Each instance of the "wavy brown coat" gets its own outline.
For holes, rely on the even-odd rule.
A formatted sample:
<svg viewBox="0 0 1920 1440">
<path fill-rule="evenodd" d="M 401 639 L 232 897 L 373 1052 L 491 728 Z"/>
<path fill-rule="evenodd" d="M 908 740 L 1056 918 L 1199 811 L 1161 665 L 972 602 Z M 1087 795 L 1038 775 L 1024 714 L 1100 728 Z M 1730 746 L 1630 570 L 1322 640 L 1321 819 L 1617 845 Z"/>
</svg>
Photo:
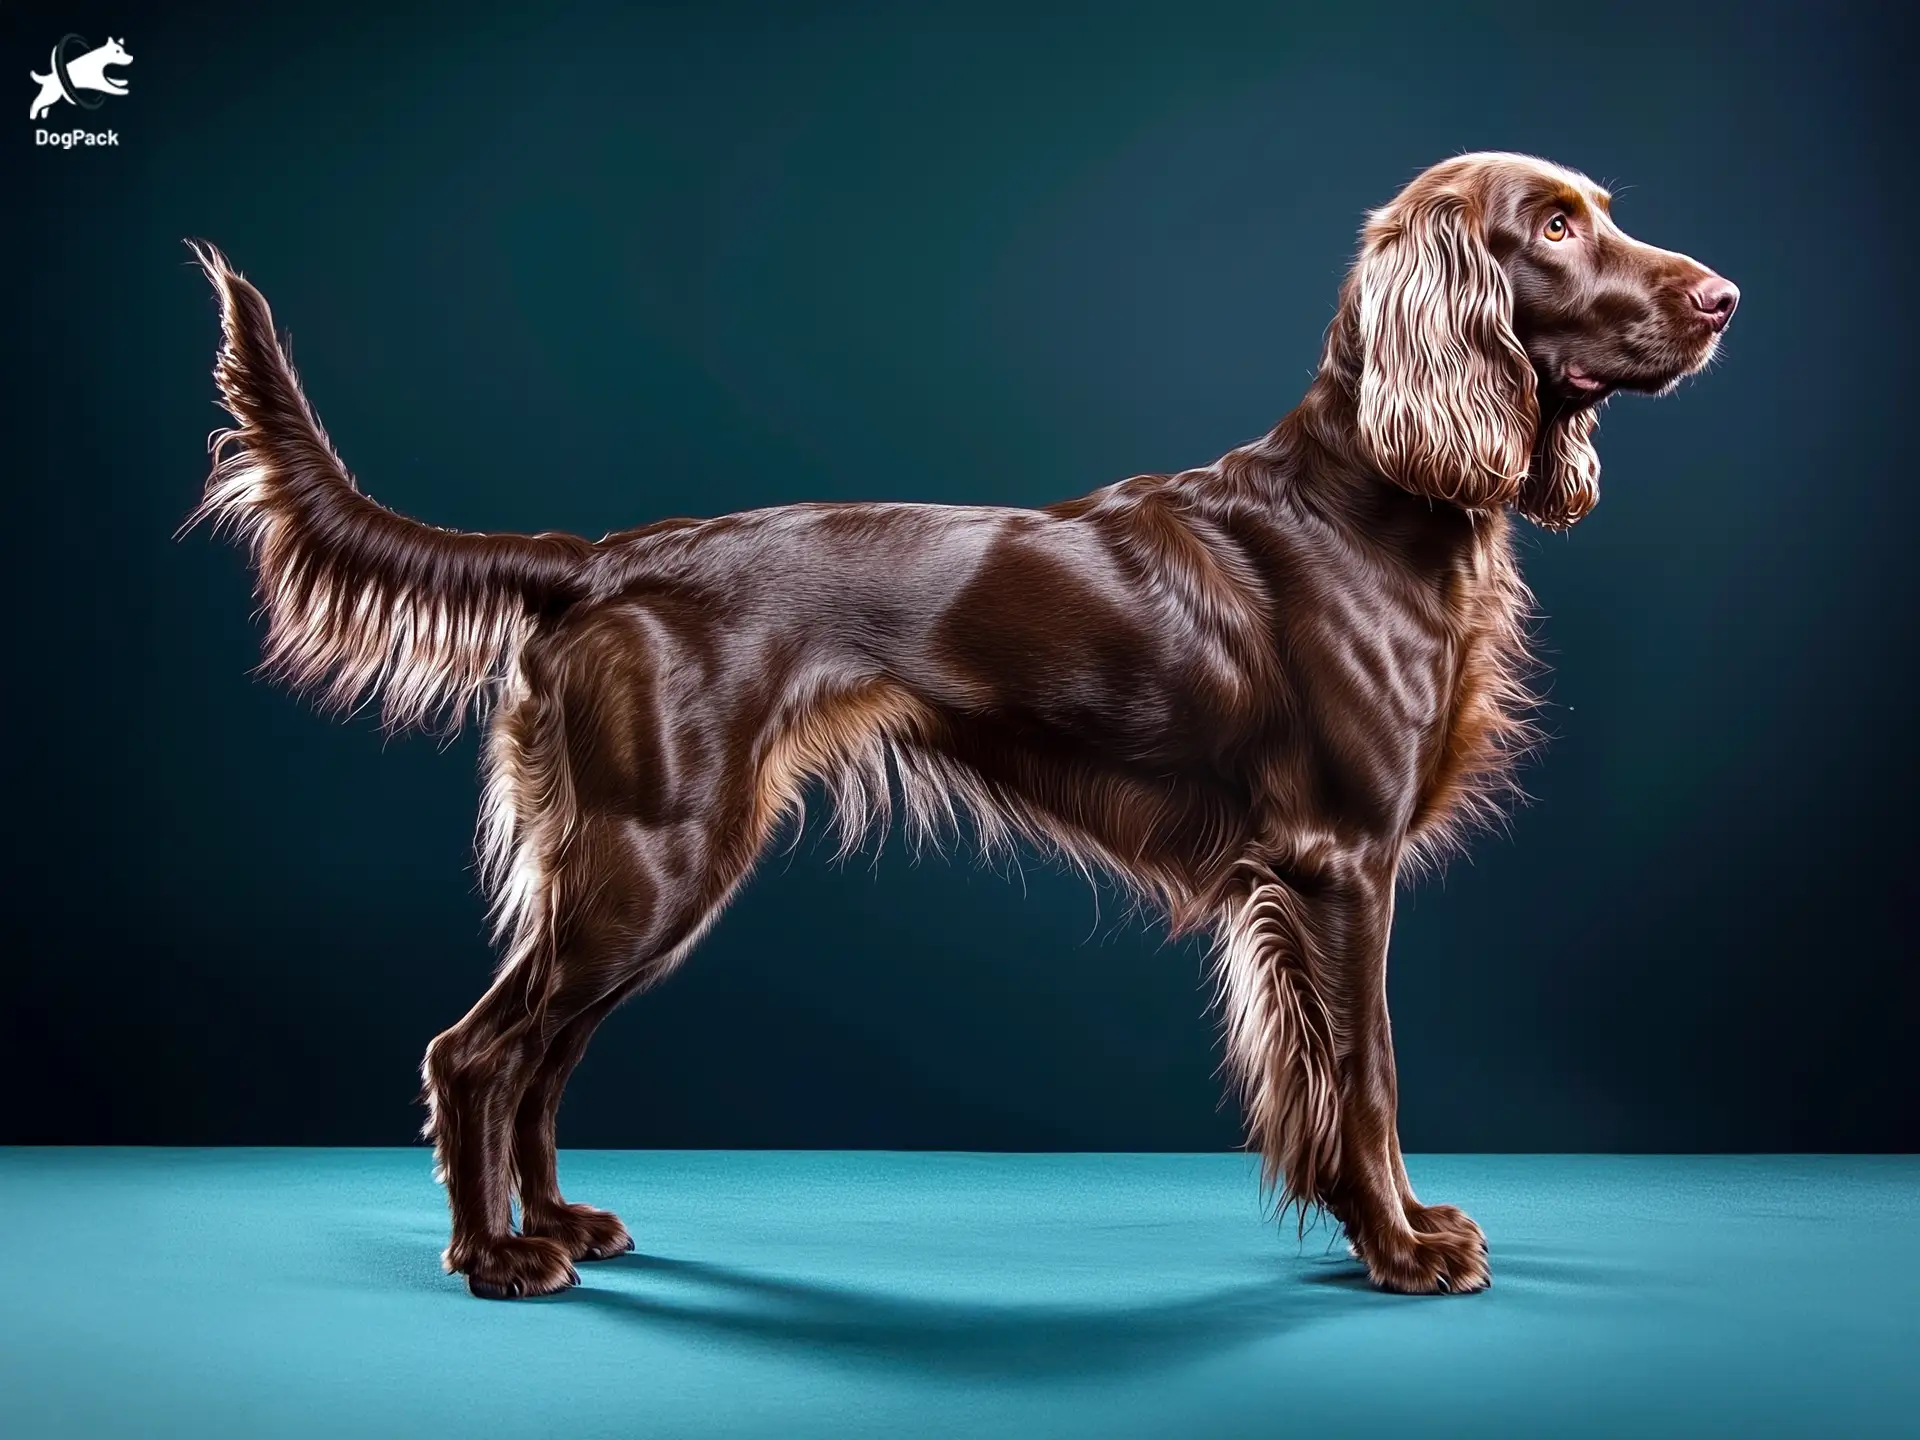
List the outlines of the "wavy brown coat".
<svg viewBox="0 0 1920 1440">
<path fill-rule="evenodd" d="M 1397 878 L 1492 811 L 1527 732 L 1526 592 L 1511 555 L 1509 509 L 1551 528 L 1573 524 L 1596 502 L 1595 406 L 1615 389 L 1662 390 L 1708 361 L 1738 293 L 1695 261 L 1630 240 L 1611 221 L 1606 194 L 1582 176 L 1522 156 L 1470 155 L 1435 166 L 1369 220 L 1311 389 L 1270 433 L 1198 470 L 1141 476 L 1039 511 L 891 504 L 800 505 L 582 538 L 453 534 L 394 515 L 360 493 L 307 406 L 260 294 L 208 246 L 197 251 L 221 299 L 225 337 L 216 375 L 232 415 L 201 509 L 251 546 L 269 622 L 269 666 L 336 707 L 376 698 L 392 725 L 433 724 L 478 707 L 489 725 L 480 845 L 504 954 L 492 989 L 426 1053 L 429 1123 L 454 1220 L 445 1262 L 483 1296 L 536 1295 L 573 1282 L 574 1265 L 630 1246 L 612 1214 L 562 1200 L 555 1181 L 554 1122 L 562 1087 L 603 1017 L 685 958 L 813 784 L 824 790 L 847 848 L 895 818 L 918 838 L 964 830 L 988 848 L 1025 842 L 1118 878 L 1184 930 L 1213 934 L 1228 1056 L 1269 1186 L 1339 1218 L 1375 1283 L 1401 1291 L 1472 1290 L 1489 1283 L 1485 1239 L 1461 1211 L 1418 1201 L 1401 1160 L 1384 972 Z"/>
</svg>

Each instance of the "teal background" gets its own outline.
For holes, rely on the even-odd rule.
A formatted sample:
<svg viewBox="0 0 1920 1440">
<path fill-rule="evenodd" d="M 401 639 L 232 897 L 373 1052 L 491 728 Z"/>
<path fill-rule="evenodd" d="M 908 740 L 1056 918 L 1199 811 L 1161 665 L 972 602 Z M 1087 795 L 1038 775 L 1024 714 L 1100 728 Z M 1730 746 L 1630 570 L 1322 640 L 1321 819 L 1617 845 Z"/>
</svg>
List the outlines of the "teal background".
<svg viewBox="0 0 1920 1440">
<path fill-rule="evenodd" d="M 586 531 L 813 497 L 1045 503 L 1133 473 L 1205 462 L 1284 413 L 1306 384 L 1361 217 L 1426 164 L 1467 147 L 1534 150 L 1610 182 L 1624 226 L 1734 277 L 1745 296 L 1721 363 L 1670 401 L 1616 401 L 1601 431 L 1606 499 L 1572 536 L 1523 539 L 1553 671 L 1550 750 L 1526 781 L 1537 802 L 1402 904 L 1391 979 L 1411 1150 L 1920 1149 L 1911 1061 L 1915 595 L 1910 435 L 1914 212 L 1908 45 L 1894 6 L 1135 7 L 102 5 L 86 1 L 0 10 L 0 57 L 18 108 L 0 127 L 5 384 L 6 791 L 15 840 L 0 987 L 0 1142 L 399 1144 L 412 1134 L 419 1051 L 482 990 L 490 964 L 469 857 L 476 749 L 327 723 L 248 676 L 259 640 L 239 557 L 200 536 L 171 540 L 203 477 L 215 313 L 179 239 L 208 236 L 266 289 L 340 451 L 378 499 L 445 526 Z M 568 1096 L 568 1145 L 1210 1150 L 1232 1145 L 1199 955 L 1036 864 L 1017 879 L 890 854 L 836 869 L 809 845 L 774 859 L 681 975 L 610 1021 Z M 126 39 L 132 94 L 74 122 L 119 131 L 111 151 L 36 150 L 25 74 L 65 32 Z"/>
<path fill-rule="evenodd" d="M 0 1253 L 12 1290 L 0 1313 L 0 1411 L 16 1436 L 417 1436 L 1140 1437 L 1404 1436 L 1908 1439 L 1920 1390 L 1912 1355 L 1920 1337 L 1920 1162 L 1909 1156 L 1412 1156 L 1415 1184 L 1469 1204 L 1493 1241 L 1494 1288 L 1472 1297 L 1429 1299 L 1372 1292 L 1336 1230 L 1262 1224 L 1251 1158 L 1229 1155 L 564 1152 L 568 1190 L 620 1208 L 639 1236 L 639 1252 L 583 1268 L 581 1285 L 545 1300 L 485 1305 L 433 1264 L 445 1236 L 445 1212 L 418 1150 L 85 1150 L 0 1150 Z"/>
</svg>

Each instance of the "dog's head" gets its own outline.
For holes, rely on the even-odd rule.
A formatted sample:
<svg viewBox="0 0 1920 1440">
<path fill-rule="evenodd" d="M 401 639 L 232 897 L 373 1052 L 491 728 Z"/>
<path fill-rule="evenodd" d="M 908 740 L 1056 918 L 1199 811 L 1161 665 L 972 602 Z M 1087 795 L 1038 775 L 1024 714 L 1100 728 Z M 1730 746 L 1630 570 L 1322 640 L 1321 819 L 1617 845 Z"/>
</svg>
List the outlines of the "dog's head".
<svg viewBox="0 0 1920 1440">
<path fill-rule="evenodd" d="M 1691 258 L 1636 241 L 1612 222 L 1609 195 L 1585 176 L 1531 157 L 1481 152 L 1433 166 L 1369 219 L 1335 329 L 1358 368 L 1357 421 L 1361 446 L 1384 474 L 1405 488 L 1475 508 L 1511 503 L 1542 525 L 1562 529 L 1584 516 L 1598 499 L 1599 462 L 1591 443 L 1599 403 L 1619 389 L 1661 394 L 1708 363 L 1739 300 L 1738 288 Z"/>
<path fill-rule="evenodd" d="M 109 68 L 131 64 L 133 58 L 125 48 L 122 41 L 110 36 L 106 43 L 88 52 L 84 58 L 101 72 Z M 109 79 L 110 83 L 123 83 L 115 77 L 106 77 L 101 78 Z"/>
</svg>

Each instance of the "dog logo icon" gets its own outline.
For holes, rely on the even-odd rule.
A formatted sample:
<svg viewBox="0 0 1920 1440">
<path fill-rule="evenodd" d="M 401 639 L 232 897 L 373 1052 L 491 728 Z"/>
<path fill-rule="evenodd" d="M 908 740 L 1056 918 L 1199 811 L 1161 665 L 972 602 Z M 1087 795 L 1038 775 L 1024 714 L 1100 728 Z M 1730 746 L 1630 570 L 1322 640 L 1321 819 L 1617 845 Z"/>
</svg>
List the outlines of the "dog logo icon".
<svg viewBox="0 0 1920 1440">
<path fill-rule="evenodd" d="M 105 45 L 89 49 L 87 39 L 70 33 L 52 48 L 50 60 L 51 74 L 30 73 L 30 78 L 41 87 L 30 111 L 30 119 L 42 119 L 53 106 L 64 101 L 88 110 L 98 109 L 102 102 L 99 94 L 121 96 L 128 93 L 127 81 L 106 75 L 109 68 L 131 64 L 133 59 L 120 40 L 110 37 Z M 84 53 L 73 54 L 74 46 Z"/>
</svg>

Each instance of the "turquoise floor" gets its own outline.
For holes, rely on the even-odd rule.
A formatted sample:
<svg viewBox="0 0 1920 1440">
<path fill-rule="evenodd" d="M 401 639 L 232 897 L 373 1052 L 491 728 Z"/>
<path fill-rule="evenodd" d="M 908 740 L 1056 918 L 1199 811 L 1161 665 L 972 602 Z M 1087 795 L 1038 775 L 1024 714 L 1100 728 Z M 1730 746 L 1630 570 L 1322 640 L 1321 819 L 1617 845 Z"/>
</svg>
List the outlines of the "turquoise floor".
<svg viewBox="0 0 1920 1440">
<path fill-rule="evenodd" d="M 561 1173 L 572 1196 L 619 1209 L 639 1240 L 639 1254 L 583 1269 L 583 1286 L 545 1302 L 480 1303 L 437 1269 L 444 1212 L 423 1151 L 0 1150 L 0 1435 L 35 1436 L 1173 1436 L 1855 1436 L 1920 1434 L 1920 1160 L 1905 1158 L 1420 1157 L 1411 1166 L 1422 1193 L 1466 1206 L 1492 1238 L 1496 1286 L 1482 1296 L 1417 1300 L 1373 1294 L 1328 1232 L 1283 1233 L 1261 1219 L 1244 1156 L 1000 1156 L 869 1153 L 568 1153 Z"/>
</svg>

